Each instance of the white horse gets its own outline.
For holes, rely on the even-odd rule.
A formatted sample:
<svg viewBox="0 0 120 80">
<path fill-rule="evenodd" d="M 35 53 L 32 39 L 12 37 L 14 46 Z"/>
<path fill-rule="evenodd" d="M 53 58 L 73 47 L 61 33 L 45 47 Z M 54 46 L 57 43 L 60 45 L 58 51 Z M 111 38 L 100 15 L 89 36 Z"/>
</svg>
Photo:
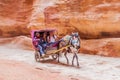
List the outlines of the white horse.
<svg viewBox="0 0 120 80">
<path fill-rule="evenodd" d="M 64 53 L 64 55 L 67 61 L 67 64 L 69 64 L 69 60 L 67 56 L 67 54 L 71 52 L 72 53 L 73 53 L 72 65 L 74 65 L 74 61 L 76 57 L 77 63 L 78 68 L 79 67 L 78 54 L 77 56 L 78 52 L 78 51 L 80 47 L 80 38 L 78 34 L 79 33 L 72 33 L 72 35 L 68 35 L 63 38 L 63 42 L 62 40 L 59 44 L 59 48 L 61 48 L 67 46 L 69 47 L 66 47 L 63 51 L 59 52 L 59 55 L 62 53 Z M 58 57 L 58 62 L 59 60 L 59 56 Z"/>
</svg>

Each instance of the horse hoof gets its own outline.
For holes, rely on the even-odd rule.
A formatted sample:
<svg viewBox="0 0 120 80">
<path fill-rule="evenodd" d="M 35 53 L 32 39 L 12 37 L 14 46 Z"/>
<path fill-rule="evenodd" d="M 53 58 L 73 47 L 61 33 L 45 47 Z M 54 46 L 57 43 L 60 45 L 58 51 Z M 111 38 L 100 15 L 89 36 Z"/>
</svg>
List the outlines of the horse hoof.
<svg viewBox="0 0 120 80">
<path fill-rule="evenodd" d="M 80 68 L 79 64 L 78 63 L 77 67 Z"/>
<path fill-rule="evenodd" d="M 67 62 L 67 65 L 69 65 L 69 62 Z"/>
<path fill-rule="evenodd" d="M 71 65 L 74 66 L 74 64 Z"/>
</svg>

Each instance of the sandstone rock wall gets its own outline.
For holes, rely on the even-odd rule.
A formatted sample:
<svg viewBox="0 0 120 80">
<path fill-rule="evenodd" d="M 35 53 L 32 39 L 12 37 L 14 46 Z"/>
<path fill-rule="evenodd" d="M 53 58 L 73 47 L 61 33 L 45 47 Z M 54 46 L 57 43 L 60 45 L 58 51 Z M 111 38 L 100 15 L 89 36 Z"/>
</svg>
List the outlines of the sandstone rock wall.
<svg viewBox="0 0 120 80">
<path fill-rule="evenodd" d="M 81 35 L 82 38 L 94 38 L 111 37 L 119 37 L 120 31 L 120 12 L 120 1 L 118 0 L 100 0 L 102 1 L 94 0 L 70 0 L 67 2 L 64 1 L 64 2 L 60 4 L 59 3 L 53 6 L 47 7 L 44 12 L 45 16 L 45 22 L 47 26 L 57 27 L 61 35 L 62 34 L 66 34 L 72 31 L 78 31 Z M 64 33 L 62 32 L 64 28 Z"/>
<path fill-rule="evenodd" d="M 94 38 L 113 37 L 120 37 L 120 22 L 120 1 L 118 0 L 0 0 L 0 36 L 5 36 L 3 37 L 22 35 L 28 35 L 30 31 L 30 30 L 37 29 L 55 28 L 58 30 L 58 34 L 61 36 L 71 33 L 73 31 L 78 31 L 80 34 L 82 38 Z"/>
<path fill-rule="evenodd" d="M 31 15 L 32 10 L 33 0 L 0 0 L 0 36 L 8 37 L 12 36 L 25 35 L 29 34 L 29 29 L 27 29 L 27 25 L 29 22 L 29 18 Z"/>
<path fill-rule="evenodd" d="M 86 54 L 98 55 L 103 56 L 118 57 L 120 57 L 120 47 L 119 42 L 120 44 L 120 38 L 111 38 L 107 39 L 103 39 L 91 40 L 82 40 L 81 49 L 80 47 L 80 52 Z"/>
</svg>

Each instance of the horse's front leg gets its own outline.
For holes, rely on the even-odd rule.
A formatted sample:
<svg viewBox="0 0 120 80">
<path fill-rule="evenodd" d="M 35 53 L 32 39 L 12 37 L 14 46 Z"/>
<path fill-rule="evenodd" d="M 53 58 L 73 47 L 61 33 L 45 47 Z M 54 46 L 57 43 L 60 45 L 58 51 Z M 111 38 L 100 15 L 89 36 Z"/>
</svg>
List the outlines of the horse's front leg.
<svg viewBox="0 0 120 80">
<path fill-rule="evenodd" d="M 72 61 L 72 67 L 74 65 L 75 53 L 74 53 Z"/>
<path fill-rule="evenodd" d="M 79 62 L 77 53 L 75 53 L 75 56 L 77 61 L 77 65 L 79 68 Z"/>
<path fill-rule="evenodd" d="M 69 60 L 67 56 L 67 52 L 68 53 L 66 50 L 64 55 L 67 61 L 67 64 L 69 64 Z"/>
</svg>

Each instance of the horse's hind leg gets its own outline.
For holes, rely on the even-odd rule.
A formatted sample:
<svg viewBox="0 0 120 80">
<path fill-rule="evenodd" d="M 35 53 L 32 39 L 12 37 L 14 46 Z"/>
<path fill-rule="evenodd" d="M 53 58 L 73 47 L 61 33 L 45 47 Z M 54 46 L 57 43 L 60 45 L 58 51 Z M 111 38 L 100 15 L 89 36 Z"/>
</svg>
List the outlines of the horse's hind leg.
<svg viewBox="0 0 120 80">
<path fill-rule="evenodd" d="M 60 50 L 57 55 L 58 55 L 58 64 L 60 62 L 61 52 Z"/>
<path fill-rule="evenodd" d="M 69 64 L 69 60 L 67 56 L 67 50 L 64 55 L 67 61 L 67 64 Z"/>
<path fill-rule="evenodd" d="M 60 57 L 60 53 L 56 54 L 58 55 L 58 64 L 60 62 L 59 57 Z"/>
</svg>

